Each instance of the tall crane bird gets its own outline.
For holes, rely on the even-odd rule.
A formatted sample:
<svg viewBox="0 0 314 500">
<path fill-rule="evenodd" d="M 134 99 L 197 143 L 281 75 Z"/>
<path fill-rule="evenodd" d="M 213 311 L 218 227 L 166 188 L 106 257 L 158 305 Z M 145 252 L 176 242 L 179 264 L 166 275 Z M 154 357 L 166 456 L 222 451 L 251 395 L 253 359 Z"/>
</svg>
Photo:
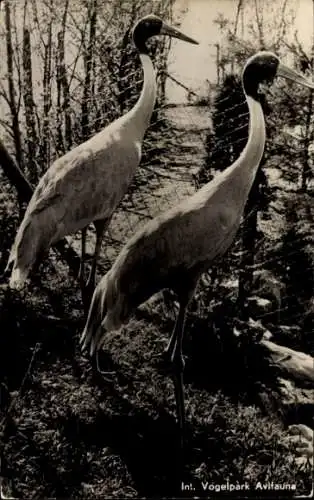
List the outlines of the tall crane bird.
<svg viewBox="0 0 314 500">
<path fill-rule="evenodd" d="M 97 259 L 99 255 L 104 232 L 108 225 L 113 213 L 129 186 L 140 162 L 143 138 L 150 121 L 156 98 L 156 78 L 152 61 L 148 54 L 146 43 L 149 38 L 156 35 L 166 35 L 194 44 L 199 43 L 170 26 L 155 15 L 144 16 L 134 27 L 132 35 L 134 44 L 138 51 L 144 74 L 144 82 L 140 97 L 133 108 L 94 136 L 55 161 L 41 179 L 31 199 L 15 239 L 6 269 L 13 263 L 10 284 L 12 288 L 22 288 L 32 267 L 42 254 L 56 242 L 65 236 L 82 230 L 82 249 L 80 273 L 83 301 L 89 305 L 95 285 L 95 276 Z M 85 239 L 87 225 L 93 221 L 96 231 L 96 241 L 92 264 L 88 280 L 84 284 Z"/>
<path fill-rule="evenodd" d="M 127 323 L 134 309 L 154 294 L 163 289 L 171 289 L 178 296 L 179 308 L 177 320 L 165 353 L 173 367 L 174 383 L 178 419 L 182 444 L 185 416 L 183 380 L 184 361 L 182 354 L 182 345 L 187 307 L 192 297 L 201 274 L 207 270 L 215 258 L 223 255 L 231 244 L 239 227 L 246 202 L 264 151 L 265 139 L 265 124 L 260 99 L 260 85 L 264 83 L 272 83 L 276 76 L 281 76 L 313 89 L 314 84 L 281 63 L 276 55 L 263 51 L 254 55 L 246 62 L 242 75 L 243 88 L 249 109 L 249 134 L 247 144 L 237 160 L 194 194 L 176 206 L 150 221 L 132 237 L 124 247 L 110 270 L 100 281 L 94 292 L 85 327 L 80 340 L 83 351 L 89 349 L 90 355 L 95 356 L 102 345 L 106 332 L 119 329 L 123 324 Z"/>
</svg>

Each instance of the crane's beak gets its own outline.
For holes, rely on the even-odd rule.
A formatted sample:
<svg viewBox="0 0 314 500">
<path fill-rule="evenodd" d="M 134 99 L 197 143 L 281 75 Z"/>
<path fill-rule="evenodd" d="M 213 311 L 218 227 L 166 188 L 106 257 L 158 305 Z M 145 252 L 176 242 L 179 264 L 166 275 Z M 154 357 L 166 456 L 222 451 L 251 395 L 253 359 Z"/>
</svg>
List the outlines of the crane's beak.
<svg viewBox="0 0 314 500">
<path fill-rule="evenodd" d="M 200 44 L 197 41 L 183 34 L 183 33 L 164 22 L 163 23 L 160 32 L 161 35 L 167 35 L 171 37 L 177 38 L 186 42 L 194 44 Z"/>
<path fill-rule="evenodd" d="M 298 73 L 294 70 L 286 66 L 281 63 L 279 63 L 277 70 L 276 76 L 280 76 L 287 79 L 291 80 L 304 86 L 309 88 L 314 89 L 314 83 L 310 81 Z"/>
</svg>

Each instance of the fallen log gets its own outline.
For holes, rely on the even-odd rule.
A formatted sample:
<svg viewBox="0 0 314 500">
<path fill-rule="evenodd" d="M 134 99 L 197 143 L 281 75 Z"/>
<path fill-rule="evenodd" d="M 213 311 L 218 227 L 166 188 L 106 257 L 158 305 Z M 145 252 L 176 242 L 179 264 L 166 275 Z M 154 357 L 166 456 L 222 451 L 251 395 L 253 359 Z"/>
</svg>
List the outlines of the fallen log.
<svg viewBox="0 0 314 500">
<path fill-rule="evenodd" d="M 277 394 L 280 395 L 276 399 L 280 406 L 280 412 L 283 419 L 286 424 L 306 425 L 312 432 L 314 428 L 314 358 L 309 355 L 275 343 L 264 338 L 261 343 L 267 351 L 272 363 L 276 368 L 278 372 L 278 379 Z"/>
<path fill-rule="evenodd" d="M 305 425 L 312 430 L 314 429 L 314 358 L 308 354 L 278 344 L 270 340 L 274 338 L 271 332 L 260 323 L 250 318 L 248 323 L 239 322 L 237 327 L 233 329 L 236 336 L 241 336 L 243 333 L 258 340 L 257 342 L 262 348 L 264 352 L 260 354 L 269 360 L 269 370 L 274 369 L 274 373 L 276 380 L 272 392 L 266 391 L 262 389 L 259 395 L 261 404 L 264 410 L 270 413 L 277 412 L 281 417 L 286 425 Z M 248 327 L 248 331 L 244 328 L 244 324 Z"/>
<path fill-rule="evenodd" d="M 293 381 L 297 381 L 298 385 L 305 387 L 314 387 L 314 358 L 311 356 L 302 352 L 293 350 L 293 349 L 280 345 L 278 345 L 269 340 L 263 339 L 261 342 L 269 352 L 273 364 L 277 366 L 285 378 L 292 379 Z"/>
</svg>

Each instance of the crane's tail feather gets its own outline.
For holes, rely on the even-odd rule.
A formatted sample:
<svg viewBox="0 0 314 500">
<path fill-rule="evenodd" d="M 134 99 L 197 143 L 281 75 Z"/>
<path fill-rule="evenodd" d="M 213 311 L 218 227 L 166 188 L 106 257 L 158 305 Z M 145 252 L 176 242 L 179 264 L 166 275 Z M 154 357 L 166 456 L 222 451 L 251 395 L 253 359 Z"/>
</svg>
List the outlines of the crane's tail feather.
<svg viewBox="0 0 314 500">
<path fill-rule="evenodd" d="M 102 325 L 98 328 L 98 329 L 95 335 L 91 340 L 90 347 L 90 356 L 92 357 L 101 347 L 103 343 L 104 339 L 104 335 L 105 331 L 103 330 Z"/>
<path fill-rule="evenodd" d="M 10 254 L 6 268 L 6 272 L 10 269 L 12 264 L 13 264 L 9 286 L 16 289 L 22 289 L 30 271 L 38 258 L 44 250 L 50 246 L 52 232 L 54 228 L 52 217 L 49 225 L 46 220 L 45 223 L 34 216 L 27 216 L 26 213 L 17 233 Z"/>
<path fill-rule="evenodd" d="M 95 335 L 92 337 L 90 347 L 90 356 L 92 356 L 98 352 L 101 348 L 105 340 L 105 336 L 106 332 L 111 331 L 118 331 L 121 325 L 119 323 L 118 325 L 113 322 L 109 314 L 107 314 L 101 324 L 98 328 Z"/>
<path fill-rule="evenodd" d="M 92 350 L 92 346 L 94 346 L 93 351 L 95 350 L 95 341 L 96 337 L 98 342 L 101 336 L 102 332 L 102 321 L 103 317 L 106 313 L 105 307 L 106 295 L 106 287 L 103 291 L 102 280 L 96 288 L 93 295 L 85 327 L 80 338 L 81 351 L 85 352 L 90 344 L 90 353 Z M 106 281 L 106 277 L 102 279 Z"/>
<path fill-rule="evenodd" d="M 116 285 L 116 281 L 111 279 L 109 272 L 100 282 L 95 289 L 91 303 L 85 327 L 79 341 L 83 352 L 89 350 L 92 357 L 101 347 L 105 339 L 106 332 L 119 330 L 126 317 L 123 313 L 124 297 L 118 290 Z"/>
<path fill-rule="evenodd" d="M 24 287 L 28 274 L 28 270 L 24 270 L 19 268 L 15 268 L 12 272 L 9 282 L 9 287 L 12 289 L 20 290 Z"/>
</svg>

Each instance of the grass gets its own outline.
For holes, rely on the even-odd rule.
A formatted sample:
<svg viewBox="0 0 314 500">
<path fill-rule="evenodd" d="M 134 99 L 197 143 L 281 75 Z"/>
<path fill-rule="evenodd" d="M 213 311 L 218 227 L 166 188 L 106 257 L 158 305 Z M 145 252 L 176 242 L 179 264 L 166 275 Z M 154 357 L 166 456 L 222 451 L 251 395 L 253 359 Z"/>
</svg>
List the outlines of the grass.
<svg viewBox="0 0 314 500">
<path fill-rule="evenodd" d="M 187 416 L 187 442 L 184 455 L 180 461 L 172 379 L 161 368 L 157 358 L 167 343 L 174 319 L 164 314 L 158 301 L 147 310 L 143 310 L 121 332 L 107 336 L 101 361 L 105 369 L 115 369 L 117 375 L 113 383 L 107 383 L 95 374 L 88 359 L 83 358 L 78 347 L 78 339 L 84 325 L 80 298 L 76 282 L 68 277 L 67 268 L 52 259 L 40 268 L 40 279 L 35 280 L 24 293 L 11 293 L 4 285 L 0 290 L 0 371 L 1 375 L 0 426 L 1 474 L 3 493 L 22 498 L 63 497 L 78 498 L 131 498 L 208 495 L 202 488 L 202 482 L 222 484 L 228 480 L 232 483 L 249 481 L 252 496 L 274 496 L 274 491 L 255 491 L 257 481 L 296 484 L 298 494 L 308 494 L 311 488 L 311 471 L 300 470 L 296 465 L 293 451 L 282 442 L 287 433 L 276 407 L 276 377 L 259 346 L 250 340 L 250 332 L 237 343 L 232 335 L 232 325 L 226 317 L 226 310 L 216 313 L 220 321 L 219 331 L 213 332 L 211 324 L 192 309 L 187 322 L 187 336 L 184 350 L 187 354 L 185 376 Z M 17 223 L 14 198 L 5 188 L 5 199 L 1 201 L 0 233 L 2 240 L 0 270 L 4 268 Z M 198 305 L 208 305 L 208 296 L 198 297 Z M 181 489 L 182 483 L 194 485 L 195 491 Z"/>
<path fill-rule="evenodd" d="M 116 380 L 111 384 L 96 376 L 88 360 L 83 358 L 78 348 L 78 335 L 84 325 L 76 285 L 63 276 L 61 267 L 58 274 L 53 274 L 48 266 L 41 286 L 32 285 L 23 297 L 2 289 L 1 334 L 2 417 L 7 416 L 2 436 L 2 475 L 4 491 L 23 498 L 53 497 L 130 498 L 138 497 L 191 496 L 190 492 L 181 490 L 181 482 L 194 484 L 199 496 L 206 494 L 202 489 L 202 482 L 224 483 L 228 479 L 231 483 L 249 481 L 253 496 L 256 481 L 266 481 L 295 483 L 299 494 L 310 490 L 310 475 L 293 466 L 293 454 L 282 444 L 283 426 L 277 417 L 266 417 L 256 405 L 249 403 L 237 378 L 233 378 L 235 385 L 232 390 L 220 382 L 223 370 L 216 372 L 217 380 L 212 381 L 217 352 L 203 360 L 196 357 L 194 362 L 202 367 L 197 371 L 193 370 L 193 342 L 188 338 L 186 347 L 192 354 L 187 360 L 186 381 L 187 421 L 187 445 L 182 463 L 178 458 L 178 441 L 172 380 L 161 368 L 157 360 L 169 336 L 170 320 L 150 321 L 143 312 L 119 333 L 108 335 L 101 361 L 107 369 L 116 369 Z M 192 319 L 187 329 L 192 333 L 201 328 Z M 20 383 L 29 368 L 23 387 Z M 206 374 L 206 364 L 213 367 Z M 258 492 L 267 496 L 270 492 Z"/>
</svg>

